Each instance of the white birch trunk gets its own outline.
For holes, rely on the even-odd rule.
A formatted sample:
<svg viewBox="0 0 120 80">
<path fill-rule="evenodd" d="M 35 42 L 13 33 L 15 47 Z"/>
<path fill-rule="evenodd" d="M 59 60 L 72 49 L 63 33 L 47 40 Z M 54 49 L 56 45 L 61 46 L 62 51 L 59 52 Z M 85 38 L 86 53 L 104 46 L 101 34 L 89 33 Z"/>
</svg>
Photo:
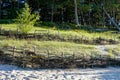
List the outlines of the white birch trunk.
<svg viewBox="0 0 120 80">
<path fill-rule="evenodd" d="M 74 0 L 75 8 L 75 16 L 76 24 L 79 25 L 78 14 L 77 6 L 77 2 L 78 1 Z"/>
</svg>

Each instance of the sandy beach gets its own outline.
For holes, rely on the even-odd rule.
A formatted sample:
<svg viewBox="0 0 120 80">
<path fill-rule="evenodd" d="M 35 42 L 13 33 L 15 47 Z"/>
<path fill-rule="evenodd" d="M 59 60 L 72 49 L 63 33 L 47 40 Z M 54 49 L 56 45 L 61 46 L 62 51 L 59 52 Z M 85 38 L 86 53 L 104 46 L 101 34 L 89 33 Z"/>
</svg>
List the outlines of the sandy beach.
<svg viewBox="0 0 120 80">
<path fill-rule="evenodd" d="M 9 65 L 0 65 L 0 80 L 120 80 L 120 68 L 118 67 L 116 67 L 112 68 L 114 67 L 102 68 L 86 69 L 41 69 L 37 70 L 27 69 L 23 69 L 15 66 Z"/>
</svg>

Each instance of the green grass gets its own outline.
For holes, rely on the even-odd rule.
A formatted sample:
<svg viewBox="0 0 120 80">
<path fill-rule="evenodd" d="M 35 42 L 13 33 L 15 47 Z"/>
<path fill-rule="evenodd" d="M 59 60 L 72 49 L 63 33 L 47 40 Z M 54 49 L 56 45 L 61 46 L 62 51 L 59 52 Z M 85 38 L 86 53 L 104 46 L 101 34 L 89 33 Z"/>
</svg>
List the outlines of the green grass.
<svg viewBox="0 0 120 80">
<path fill-rule="evenodd" d="M 18 40 L 8 39 L 6 40 L 1 40 L 0 43 L 1 47 L 8 46 L 15 46 L 19 48 L 24 47 L 25 47 L 25 46 L 29 48 L 33 48 L 35 46 L 38 48 L 42 49 L 40 50 L 44 49 L 48 49 L 52 51 L 52 50 L 57 51 L 80 51 L 82 49 L 92 49 L 90 50 L 94 49 L 94 46 L 92 45 L 78 44 L 66 42 L 62 42 L 50 41 L 44 41 L 30 40 Z"/>
<path fill-rule="evenodd" d="M 119 55 L 120 57 L 120 44 L 116 45 L 117 46 L 110 48 L 112 47 L 109 47 L 107 48 L 108 52 L 116 56 L 118 56 Z"/>
<path fill-rule="evenodd" d="M 44 41 L 30 40 L 18 40 L 8 39 L 6 40 L 1 40 L 0 43 L 1 47 L 0 48 L 5 48 L 9 46 L 10 48 L 10 46 L 13 47 L 15 46 L 19 49 L 23 49 L 23 48 L 27 50 L 34 51 L 34 47 L 36 46 L 36 51 L 39 55 L 39 53 L 46 54 L 47 54 L 47 49 L 50 53 L 51 54 L 61 55 L 63 52 L 65 55 L 68 54 L 72 55 L 74 53 L 76 55 L 80 56 L 85 55 L 86 57 L 90 57 L 92 55 L 100 54 L 93 45 L 78 44 L 74 43 L 64 42 L 48 41 Z"/>
<path fill-rule="evenodd" d="M 45 41 L 29 40 L 21 40 L 7 39 L 8 40 L 4 39 L 0 41 L 0 46 L 1 44 L 0 48 L 5 48 L 9 46 L 9 47 L 13 47 L 16 46 L 16 48 L 20 49 L 24 49 L 32 51 L 34 51 L 34 47 L 36 47 L 36 51 L 39 55 L 39 53 L 46 54 L 47 54 L 47 50 L 51 53 L 49 54 L 54 54 L 61 55 L 63 52 L 66 56 L 66 54 L 71 54 L 71 56 L 74 52 L 74 54 L 79 56 L 83 56 L 83 55 L 87 57 L 94 56 L 102 53 L 98 51 L 101 51 L 97 49 L 99 48 L 96 48 L 97 45 L 93 45 L 81 44 L 72 43 L 68 42 L 64 42 L 50 41 Z M 120 54 L 120 47 L 119 49 L 120 44 L 112 46 L 108 45 L 106 48 L 109 54 L 107 55 L 111 57 L 112 57 L 117 54 Z"/>
<path fill-rule="evenodd" d="M 94 45 L 89 45 L 86 43 L 82 44 L 70 43 L 69 40 L 66 42 L 51 41 L 46 41 L 42 40 L 44 41 L 30 40 L 21 40 L 7 39 L 7 40 L 4 38 L 0 38 L 1 41 L 0 42 L 1 47 L 11 46 L 15 46 L 19 48 L 24 47 L 26 47 L 32 50 L 33 50 L 33 47 L 36 46 L 38 52 L 42 52 L 42 53 L 46 51 L 47 50 L 49 50 L 51 54 L 55 53 L 57 52 L 61 54 L 63 51 L 66 54 L 71 54 L 76 53 L 81 55 L 82 54 L 87 54 L 85 55 L 90 54 L 88 55 L 95 54 L 99 54 L 98 50 L 96 49 Z M 55 28 L 57 27 L 49 27 L 48 29 L 48 26 L 41 26 L 43 27 L 34 26 L 34 28 L 28 33 L 34 33 L 35 30 L 46 30 L 46 32 L 40 32 L 43 33 L 47 33 L 49 29 L 49 34 L 54 35 L 59 34 L 60 37 L 68 38 L 66 37 L 71 36 L 71 39 L 77 37 L 75 36 L 91 41 L 100 37 L 107 40 L 111 39 L 116 41 L 120 41 L 120 34 L 113 33 L 116 31 L 99 32 L 91 32 L 84 30 L 79 30 L 75 29 L 71 30 L 59 30 L 59 31 Z M 16 24 L 2 24 L 2 28 L 5 30 L 13 30 L 13 31 L 17 30 Z M 119 53 L 119 47 L 115 47 L 117 48 L 111 49 L 118 51 Z M 118 46 L 117 44 L 116 46 Z M 110 53 L 111 55 L 111 52 Z"/>
<path fill-rule="evenodd" d="M 72 36 L 70 37 L 75 38 L 75 36 L 79 37 L 83 37 L 81 38 L 86 39 L 90 41 L 97 38 L 101 37 L 103 39 L 110 40 L 111 39 L 116 41 L 120 41 L 120 34 L 116 34 L 115 31 L 100 32 L 91 32 L 84 30 L 79 30 L 75 29 L 71 30 L 58 30 L 54 27 L 50 28 L 45 28 L 49 26 L 45 26 L 39 27 L 35 26 L 29 33 L 34 33 L 35 30 L 42 30 L 46 30 L 46 32 L 40 32 L 42 33 L 47 33 L 49 30 L 49 34 L 53 35 L 58 34 L 62 37 Z M 13 31 L 17 30 L 16 24 L 2 24 L 2 28 L 6 30 L 13 30 Z M 37 31 L 39 32 L 41 31 Z"/>
</svg>

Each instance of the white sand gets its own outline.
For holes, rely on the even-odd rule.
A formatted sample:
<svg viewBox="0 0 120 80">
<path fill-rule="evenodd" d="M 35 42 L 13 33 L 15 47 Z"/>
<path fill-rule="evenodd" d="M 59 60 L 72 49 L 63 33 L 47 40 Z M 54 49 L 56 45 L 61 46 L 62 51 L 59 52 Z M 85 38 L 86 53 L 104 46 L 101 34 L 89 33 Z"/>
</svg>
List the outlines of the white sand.
<svg viewBox="0 0 120 80">
<path fill-rule="evenodd" d="M 103 55 L 108 55 L 109 53 L 110 52 L 106 49 L 110 48 L 114 48 L 118 46 L 114 45 L 98 45 L 94 47 Z"/>
<path fill-rule="evenodd" d="M 101 68 L 89 69 L 63 69 L 65 70 L 57 69 L 41 69 L 37 70 L 23 69 L 19 68 L 15 66 L 7 65 L 0 65 L 0 80 L 120 80 L 120 67 L 113 68 L 111 67 L 107 68 L 103 68 L 99 69 Z"/>
</svg>

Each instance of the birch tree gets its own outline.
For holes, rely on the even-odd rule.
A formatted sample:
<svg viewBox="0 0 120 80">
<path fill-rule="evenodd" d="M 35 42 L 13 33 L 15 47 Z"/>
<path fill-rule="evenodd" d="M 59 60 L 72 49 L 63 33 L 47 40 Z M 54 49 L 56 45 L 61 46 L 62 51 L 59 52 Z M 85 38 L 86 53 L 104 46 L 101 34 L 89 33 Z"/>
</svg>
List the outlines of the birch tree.
<svg viewBox="0 0 120 80">
<path fill-rule="evenodd" d="M 75 4 L 74 10 L 75 8 L 74 12 L 75 10 L 75 17 L 76 25 L 79 25 L 78 12 L 77 6 L 77 2 L 78 1 L 74 0 L 74 6 Z"/>
</svg>

